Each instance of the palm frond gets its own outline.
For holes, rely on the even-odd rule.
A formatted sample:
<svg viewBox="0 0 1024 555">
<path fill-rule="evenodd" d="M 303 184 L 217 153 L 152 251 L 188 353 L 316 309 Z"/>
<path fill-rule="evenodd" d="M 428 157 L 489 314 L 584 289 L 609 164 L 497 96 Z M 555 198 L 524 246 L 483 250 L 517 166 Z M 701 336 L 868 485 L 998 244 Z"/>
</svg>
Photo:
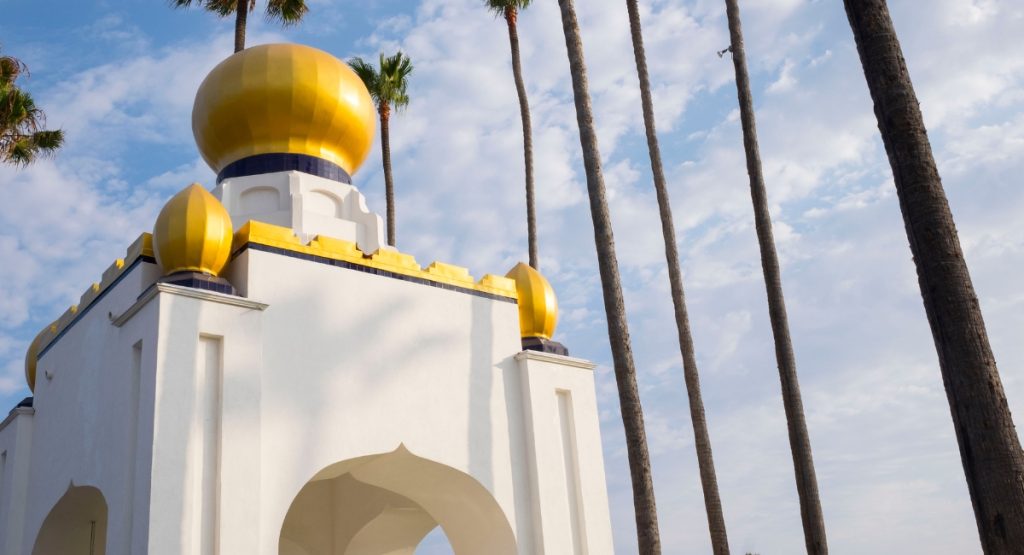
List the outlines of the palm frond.
<svg viewBox="0 0 1024 555">
<path fill-rule="evenodd" d="M 10 115 L 13 111 L 16 98 L 15 91 L 18 91 L 19 89 L 10 84 L 4 84 L 0 83 L 0 129 L 2 129 L 6 122 L 12 119 Z"/>
<path fill-rule="evenodd" d="M 386 57 L 380 53 L 380 94 L 383 99 L 397 110 L 401 110 L 409 104 L 409 98 L 407 94 L 408 78 L 414 69 L 409 57 L 399 50 L 396 54 Z"/>
<path fill-rule="evenodd" d="M 11 85 L 22 74 L 28 75 L 28 69 L 26 65 L 18 59 L 10 56 L 0 56 L 0 86 L 5 85 Z"/>
<path fill-rule="evenodd" d="M 267 21 L 278 21 L 287 26 L 299 23 L 309 10 L 305 0 L 269 0 L 267 6 L 266 15 Z"/>
<path fill-rule="evenodd" d="M 40 157 L 53 155 L 62 144 L 64 139 L 63 131 L 57 130 L 55 131 L 41 131 L 26 135 L 11 136 L 0 138 L 0 161 L 23 167 L 33 162 Z"/>
<path fill-rule="evenodd" d="M 30 143 L 26 138 L 3 146 L 7 148 L 0 149 L 0 160 L 20 167 L 26 166 L 35 159 L 30 147 Z"/>
<path fill-rule="evenodd" d="M 235 16 L 237 9 L 237 0 L 204 0 L 203 5 L 204 9 L 215 14 L 220 17 L 225 18 Z M 254 8 L 254 1 L 250 0 L 249 12 Z"/>
<path fill-rule="evenodd" d="M 16 87 L 11 86 L 0 92 L 0 130 L 6 131 L 10 130 L 25 133 L 37 131 L 45 122 L 45 117 L 41 110 L 36 106 L 34 100 L 30 94 Z"/>
<path fill-rule="evenodd" d="M 44 130 L 45 115 L 38 107 L 30 94 L 14 85 L 13 80 L 0 83 L 0 163 L 8 163 L 23 167 L 33 162 L 39 155 L 51 155 L 63 144 L 64 134 L 62 130 Z M 7 62 L 8 75 L 14 75 L 23 70 L 17 63 Z"/>
<path fill-rule="evenodd" d="M 234 14 L 237 8 L 237 0 L 169 0 L 170 5 L 174 8 L 188 8 L 194 5 L 198 6 L 221 17 L 227 17 Z"/>
<path fill-rule="evenodd" d="M 532 0 L 484 0 L 485 7 L 499 17 L 504 17 L 507 9 L 512 8 L 519 12 L 525 9 L 532 3 Z"/>
<path fill-rule="evenodd" d="M 360 77 L 370 94 L 375 103 L 380 103 L 381 99 L 379 84 L 379 77 L 376 69 L 369 63 L 359 57 L 349 59 L 348 63 L 355 73 Z"/>
<path fill-rule="evenodd" d="M 51 130 L 37 131 L 31 135 L 31 140 L 34 146 L 40 151 L 48 154 L 53 152 L 62 146 L 65 137 L 63 130 Z"/>
<path fill-rule="evenodd" d="M 0 56 L 0 163 L 9 163 L 18 166 L 24 166 L 29 164 L 40 155 L 49 155 L 56 151 L 63 142 L 64 136 L 61 130 L 51 131 L 42 129 L 45 122 L 45 115 L 36 105 L 31 95 L 17 86 L 15 82 L 20 75 L 28 73 L 27 66 L 18 59 L 11 56 Z"/>
</svg>

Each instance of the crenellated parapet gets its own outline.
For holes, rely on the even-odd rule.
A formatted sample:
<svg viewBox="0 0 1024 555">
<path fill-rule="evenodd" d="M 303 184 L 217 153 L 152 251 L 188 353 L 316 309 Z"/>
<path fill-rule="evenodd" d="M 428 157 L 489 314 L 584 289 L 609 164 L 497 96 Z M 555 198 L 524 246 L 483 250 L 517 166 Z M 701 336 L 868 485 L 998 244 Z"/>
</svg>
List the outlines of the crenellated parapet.
<svg viewBox="0 0 1024 555">
<path fill-rule="evenodd" d="M 354 242 L 319 235 L 304 244 L 291 228 L 255 221 L 248 221 L 235 233 L 233 248 L 236 255 L 243 250 L 254 246 L 282 254 L 292 253 L 309 257 L 313 260 L 330 261 L 351 265 L 358 269 L 374 270 L 378 274 L 382 272 L 411 281 L 420 280 L 427 283 L 482 293 L 514 300 L 518 298 L 515 281 L 499 275 L 487 274 L 477 281 L 466 268 L 436 261 L 424 268 L 420 266 L 412 255 L 389 249 L 381 249 L 371 254 L 364 253 Z"/>
<path fill-rule="evenodd" d="M 467 268 L 436 261 L 422 268 L 412 255 L 392 249 L 380 249 L 371 254 L 364 253 L 353 241 L 318 235 L 306 243 L 290 228 L 252 220 L 247 222 L 235 233 L 231 243 L 232 259 L 248 247 L 285 254 L 300 255 L 305 259 L 339 265 L 380 275 L 466 292 L 501 298 L 516 302 L 519 297 L 515 280 L 495 274 L 486 274 L 477 280 L 472 276 Z M 37 360 L 63 333 L 90 310 L 102 296 L 137 264 L 146 263 L 154 265 L 154 276 L 159 275 L 152 233 L 143 233 L 127 249 L 124 257 L 116 259 L 103 273 L 100 281 L 92 284 L 83 292 L 78 303 L 69 307 L 61 316 L 41 330 L 27 351 L 25 368 L 27 384 L 34 391 L 36 377 L 35 372 Z"/>
<path fill-rule="evenodd" d="M 34 391 L 36 377 L 35 373 L 37 360 L 62 333 L 79 319 L 112 287 L 137 264 L 142 262 L 155 263 L 151 233 L 142 233 L 127 249 L 124 257 L 116 259 L 102 274 L 101 280 L 90 285 L 81 296 L 78 303 L 70 306 L 61 316 L 41 330 L 31 344 L 26 355 L 25 371 L 27 384 Z"/>
</svg>

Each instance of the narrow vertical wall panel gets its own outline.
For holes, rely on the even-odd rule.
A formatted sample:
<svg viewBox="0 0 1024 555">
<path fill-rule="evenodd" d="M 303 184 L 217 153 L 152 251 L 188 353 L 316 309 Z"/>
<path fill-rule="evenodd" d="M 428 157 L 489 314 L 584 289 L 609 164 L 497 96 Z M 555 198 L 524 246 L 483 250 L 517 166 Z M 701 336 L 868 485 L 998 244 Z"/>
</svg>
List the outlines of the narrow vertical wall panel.
<svg viewBox="0 0 1024 555">
<path fill-rule="evenodd" d="M 127 545 L 130 549 L 134 535 L 135 519 L 136 510 L 134 506 L 135 498 L 135 484 L 137 477 L 137 469 L 139 462 L 139 421 L 142 416 L 141 397 L 140 386 L 141 382 L 142 352 L 143 344 L 141 340 L 132 345 L 131 364 L 131 407 L 129 436 L 130 452 L 132 457 L 128 479 L 127 498 L 133 506 L 129 507 L 128 514 Z"/>
<path fill-rule="evenodd" d="M 11 532 L 8 530 L 10 518 L 9 515 L 14 509 L 12 500 L 5 498 L 5 495 L 9 495 L 7 489 L 4 485 L 6 481 L 7 455 L 6 449 L 0 455 L 0 538 L 4 538 Z M 0 540 L 0 548 L 4 547 L 3 542 Z"/>
<path fill-rule="evenodd" d="M 193 429 L 199 440 L 194 455 L 195 468 L 200 469 L 195 492 L 194 531 L 197 536 L 193 539 L 194 553 L 202 555 L 216 555 L 218 514 L 221 415 L 221 394 L 223 369 L 222 338 L 200 335 L 197 357 L 198 361 L 196 380 L 196 421 Z"/>
<path fill-rule="evenodd" d="M 6 472 L 7 452 L 5 451 L 0 454 L 0 502 L 4 501 L 4 495 L 6 492 L 4 485 L 5 480 L 6 476 Z M 2 511 L 2 505 L 0 505 L 0 511 Z M 1 525 L 6 523 L 0 523 Z"/>
<path fill-rule="evenodd" d="M 586 533 L 584 526 L 583 507 L 581 497 L 579 465 L 571 391 L 558 389 L 556 393 L 557 398 L 563 461 L 567 499 L 570 520 L 573 551 L 574 555 L 583 555 L 587 553 Z"/>
</svg>

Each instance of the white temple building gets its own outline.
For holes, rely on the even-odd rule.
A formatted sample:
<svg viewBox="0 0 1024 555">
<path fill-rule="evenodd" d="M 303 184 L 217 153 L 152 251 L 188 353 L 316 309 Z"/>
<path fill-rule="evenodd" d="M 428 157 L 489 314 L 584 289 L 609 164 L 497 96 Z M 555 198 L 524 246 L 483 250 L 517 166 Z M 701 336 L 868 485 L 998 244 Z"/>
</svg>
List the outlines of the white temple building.
<svg viewBox="0 0 1024 555">
<path fill-rule="evenodd" d="M 558 313 L 554 293 L 542 275 L 522 263 L 506 274 L 474 278 L 463 268 L 438 262 L 422 267 L 411 256 L 386 245 L 381 221 L 350 181 L 372 146 L 376 110 L 364 86 L 346 64 L 325 52 L 289 43 L 246 48 L 215 67 L 198 91 L 192 120 L 199 151 L 219 176 L 212 193 L 195 184 L 169 200 L 149 233 L 143 233 L 64 314 L 39 334 L 26 357 L 26 376 L 33 393 L 0 423 L 0 553 L 11 555 L 195 554 L 380 555 L 412 554 L 427 533 L 440 525 L 456 554 L 611 554 L 611 528 L 591 362 L 570 357 L 552 338 Z"/>
</svg>

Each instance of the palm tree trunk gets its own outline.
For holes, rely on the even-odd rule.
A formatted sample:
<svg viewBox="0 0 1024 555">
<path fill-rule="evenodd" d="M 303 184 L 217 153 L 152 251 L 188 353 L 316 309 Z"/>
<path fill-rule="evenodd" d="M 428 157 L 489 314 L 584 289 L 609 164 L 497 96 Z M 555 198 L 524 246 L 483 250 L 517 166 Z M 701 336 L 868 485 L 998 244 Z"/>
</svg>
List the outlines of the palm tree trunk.
<svg viewBox="0 0 1024 555">
<path fill-rule="evenodd" d="M 725 0 L 731 41 L 747 166 L 762 265 L 767 292 L 770 318 L 774 339 L 797 487 L 806 546 L 808 554 L 826 554 L 828 550 L 825 529 L 810 444 L 797 377 L 795 358 L 791 341 L 781 281 L 781 275 L 773 235 L 756 134 L 756 125 L 737 0 Z"/>
<path fill-rule="evenodd" d="M 383 103 L 379 106 L 381 129 L 381 141 L 383 165 L 385 181 L 386 206 L 387 239 L 388 245 L 395 246 L 395 214 L 393 180 L 389 139 L 389 129 L 390 107 L 387 103 Z"/>
<path fill-rule="evenodd" d="M 615 251 L 614 240 L 600 164 L 600 158 L 590 101 L 580 33 L 572 0 L 559 0 L 574 93 L 575 104 L 588 190 L 610 342 L 623 421 L 632 483 L 639 552 L 644 555 L 655 555 L 661 552 L 654 492 L 642 410 L 638 390 Z"/>
<path fill-rule="evenodd" d="M 532 136 L 530 110 L 525 85 L 522 74 L 517 27 L 517 10 L 513 7 L 508 7 L 505 12 L 505 16 L 508 26 L 510 41 L 513 73 L 520 106 L 524 144 L 525 174 L 528 236 L 529 264 L 535 269 L 539 269 L 535 207 L 533 164 Z"/>
<path fill-rule="evenodd" d="M 933 337 L 983 549 L 987 554 L 1020 553 L 1024 546 L 1024 454 L 1012 420 L 977 299 L 927 135 L 919 105 L 885 0 L 844 0 L 873 103 L 878 125 L 894 176 L 895 185 L 919 281 L 923 301 Z"/>
<path fill-rule="evenodd" d="M 637 0 L 626 0 L 632 40 L 640 85 L 642 108 L 654 182 L 659 207 L 681 354 L 683 359 L 684 377 L 687 391 L 701 481 L 713 551 L 717 555 L 728 555 L 729 551 L 727 534 L 714 465 L 710 437 L 707 427 L 698 371 L 688 316 L 671 209 L 655 126 L 653 105 Z"/>
<path fill-rule="evenodd" d="M 245 40 L 247 21 L 247 17 L 250 5 L 250 0 L 236 0 L 235 44 L 235 52 L 241 52 L 245 47 Z"/>
</svg>

